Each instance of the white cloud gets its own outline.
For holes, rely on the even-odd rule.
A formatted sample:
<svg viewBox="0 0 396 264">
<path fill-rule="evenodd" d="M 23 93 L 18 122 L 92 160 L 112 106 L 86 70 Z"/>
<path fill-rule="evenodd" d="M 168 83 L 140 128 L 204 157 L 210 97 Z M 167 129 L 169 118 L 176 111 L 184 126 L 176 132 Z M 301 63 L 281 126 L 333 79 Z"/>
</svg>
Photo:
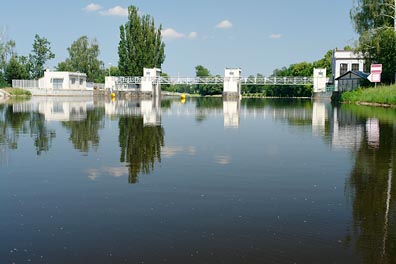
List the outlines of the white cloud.
<svg viewBox="0 0 396 264">
<path fill-rule="evenodd" d="M 101 6 L 97 4 L 92 3 L 88 5 L 84 8 L 82 9 L 88 12 L 92 12 L 97 11 L 103 8 L 101 7 L 103 6 Z"/>
<path fill-rule="evenodd" d="M 221 21 L 218 25 L 217 23 L 216 28 L 223 29 L 227 29 L 232 28 L 233 24 L 228 20 L 225 20 Z"/>
<path fill-rule="evenodd" d="M 278 39 L 282 38 L 282 34 L 272 34 L 268 37 L 271 39 Z"/>
<path fill-rule="evenodd" d="M 196 32 L 190 32 L 187 37 L 190 39 L 194 39 L 198 37 L 198 33 Z"/>
<path fill-rule="evenodd" d="M 114 7 L 104 11 L 100 11 L 99 13 L 104 16 L 124 16 L 124 17 L 128 16 L 128 8 L 124 8 L 120 6 L 116 6 Z"/>
<path fill-rule="evenodd" d="M 106 175 L 108 175 L 114 177 L 118 177 L 127 176 L 128 174 L 128 168 L 126 167 L 102 167 L 104 168 L 95 169 L 91 169 L 87 170 L 88 178 L 89 178 L 94 181 L 95 180 L 101 176 Z"/>
<path fill-rule="evenodd" d="M 168 28 L 161 31 L 162 36 L 166 39 L 180 39 L 185 37 L 185 35 L 181 33 L 180 33 L 175 30 L 171 28 Z"/>
<path fill-rule="evenodd" d="M 215 162 L 220 165 L 226 165 L 230 164 L 231 158 L 230 156 L 226 155 L 218 155 L 216 156 L 215 157 Z"/>
<path fill-rule="evenodd" d="M 185 146 L 187 147 L 181 146 L 166 146 L 168 147 L 164 147 L 161 149 L 161 153 L 164 157 L 169 158 L 171 158 L 176 155 L 187 153 L 189 155 L 193 156 L 195 155 L 197 151 L 195 146 Z"/>
</svg>

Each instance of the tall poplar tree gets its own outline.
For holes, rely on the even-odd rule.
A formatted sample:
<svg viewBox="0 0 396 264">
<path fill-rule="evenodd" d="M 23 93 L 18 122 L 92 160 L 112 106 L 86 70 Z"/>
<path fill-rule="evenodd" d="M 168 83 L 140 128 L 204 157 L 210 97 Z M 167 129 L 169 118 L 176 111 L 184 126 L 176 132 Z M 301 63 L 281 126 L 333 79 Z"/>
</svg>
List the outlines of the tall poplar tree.
<svg viewBox="0 0 396 264">
<path fill-rule="evenodd" d="M 118 49 L 119 59 L 118 65 L 120 70 L 121 75 L 128 76 L 141 76 L 144 67 L 150 68 L 157 67 L 161 67 L 161 66 L 165 59 L 165 55 L 164 51 L 165 45 L 162 40 L 161 31 L 162 27 L 160 24 L 159 29 L 155 27 L 154 19 L 149 15 L 139 16 L 137 7 L 133 6 L 128 6 L 128 22 L 124 25 L 120 25 L 120 40 Z"/>
<path fill-rule="evenodd" d="M 355 5 L 350 14 L 356 32 L 360 35 L 358 44 L 357 51 L 362 53 L 368 64 L 375 63 L 381 63 L 383 66 L 382 81 L 388 83 L 395 81 L 396 65 L 396 29 L 395 20 L 396 4 L 394 0 L 384 0 L 380 1 L 374 0 L 355 0 Z"/>
</svg>

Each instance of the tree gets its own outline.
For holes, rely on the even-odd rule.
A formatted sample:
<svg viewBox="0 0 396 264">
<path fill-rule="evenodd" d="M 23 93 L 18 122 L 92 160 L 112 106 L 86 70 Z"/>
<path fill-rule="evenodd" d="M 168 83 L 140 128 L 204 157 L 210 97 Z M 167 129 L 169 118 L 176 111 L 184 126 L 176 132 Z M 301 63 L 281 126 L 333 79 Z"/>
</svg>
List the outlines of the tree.
<svg viewBox="0 0 396 264">
<path fill-rule="evenodd" d="M 129 168 L 129 173 L 128 182 L 132 184 L 137 183 L 139 174 L 149 174 L 154 168 L 154 164 L 157 160 L 160 164 L 161 160 L 161 149 L 164 145 L 164 130 L 162 126 L 144 126 L 143 121 L 143 117 L 136 117 L 122 116 L 119 120 L 119 142 L 121 150 L 120 161 L 127 163 L 127 167 Z"/>
<path fill-rule="evenodd" d="M 156 67 L 160 68 L 165 59 L 164 49 L 165 45 L 162 40 L 161 32 L 162 26 L 160 25 L 158 29 L 155 26 L 154 19 L 148 15 L 139 16 L 138 9 L 134 6 L 128 6 L 128 22 L 124 25 L 120 25 L 120 40 L 118 48 L 119 60 L 118 64 L 121 75 L 128 76 L 141 76 L 144 67 L 148 68 L 152 68 Z"/>
<path fill-rule="evenodd" d="M 105 114 L 104 108 L 97 107 L 91 110 L 87 110 L 87 114 L 85 119 L 77 121 L 70 121 L 62 122 L 62 125 L 69 130 L 70 134 L 69 140 L 73 143 L 74 147 L 82 152 L 89 152 L 91 147 L 98 147 L 100 139 L 99 132 L 104 126 L 103 118 Z"/>
<path fill-rule="evenodd" d="M 212 84 L 200 84 L 196 86 L 198 91 L 200 95 L 209 95 L 222 94 L 223 90 L 222 85 Z M 199 65 L 195 67 L 196 73 L 196 77 L 204 78 L 213 77 L 221 78 L 222 77 L 218 75 L 216 76 L 211 76 L 210 71 L 202 65 Z"/>
<path fill-rule="evenodd" d="M 210 71 L 208 69 L 201 65 L 197 65 L 195 68 L 196 73 L 196 77 L 209 77 L 210 75 Z"/>
<path fill-rule="evenodd" d="M 28 79 L 29 75 L 27 61 L 26 57 L 22 57 L 18 58 L 17 56 L 13 56 L 10 60 L 6 67 L 5 72 L 5 78 L 8 84 L 11 85 L 13 79 Z"/>
<path fill-rule="evenodd" d="M 69 58 L 65 61 L 58 64 L 57 70 L 64 71 L 72 71 L 86 73 L 87 75 L 87 79 L 91 81 L 98 81 L 103 79 L 104 70 L 102 70 L 104 66 L 103 62 L 98 59 L 98 57 L 100 54 L 99 46 L 96 39 L 89 41 L 87 36 L 83 36 L 73 42 L 71 46 L 67 49 L 69 53 Z"/>
<path fill-rule="evenodd" d="M 46 62 L 47 61 L 51 59 L 55 58 L 55 54 L 53 54 L 50 47 L 50 43 L 46 38 L 42 38 L 38 35 L 36 33 L 31 54 L 30 53 L 29 58 L 30 70 L 31 78 L 36 79 L 41 78 L 44 74 L 44 66 Z"/>
<path fill-rule="evenodd" d="M 4 87 L 8 85 L 6 80 L 5 73 L 8 62 L 8 58 L 14 56 L 15 54 L 14 50 L 15 46 L 15 42 L 11 40 L 9 41 L 4 41 L 5 37 L 2 35 L 0 35 L 0 87 Z"/>
<path fill-rule="evenodd" d="M 13 56 L 14 55 L 15 55 L 14 49 L 15 47 L 15 41 L 13 41 L 11 40 L 4 43 L 1 41 L 1 37 L 0 39 L 0 70 L 2 70 L 4 74 L 4 72 L 8 62 L 8 58 Z"/>
<path fill-rule="evenodd" d="M 350 13 L 351 19 L 357 33 L 360 35 L 358 45 L 356 49 L 359 52 L 364 56 L 367 64 L 375 63 L 379 63 L 383 64 L 382 80 L 386 83 L 389 83 L 393 81 L 395 77 L 396 67 L 396 47 L 395 18 L 396 6 L 394 0 L 385 0 L 381 1 L 371 0 L 356 0 L 355 6 Z"/>
</svg>

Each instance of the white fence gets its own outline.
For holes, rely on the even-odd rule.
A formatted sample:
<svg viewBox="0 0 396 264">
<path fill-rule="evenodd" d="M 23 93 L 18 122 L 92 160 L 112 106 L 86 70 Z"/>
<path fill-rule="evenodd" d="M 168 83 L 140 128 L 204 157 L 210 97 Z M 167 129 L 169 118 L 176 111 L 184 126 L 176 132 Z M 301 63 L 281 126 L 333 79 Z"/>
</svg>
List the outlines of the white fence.
<svg viewBox="0 0 396 264">
<path fill-rule="evenodd" d="M 35 88 L 38 89 L 40 88 L 39 81 L 37 80 L 12 80 L 12 87 L 14 88 L 31 89 Z"/>
</svg>

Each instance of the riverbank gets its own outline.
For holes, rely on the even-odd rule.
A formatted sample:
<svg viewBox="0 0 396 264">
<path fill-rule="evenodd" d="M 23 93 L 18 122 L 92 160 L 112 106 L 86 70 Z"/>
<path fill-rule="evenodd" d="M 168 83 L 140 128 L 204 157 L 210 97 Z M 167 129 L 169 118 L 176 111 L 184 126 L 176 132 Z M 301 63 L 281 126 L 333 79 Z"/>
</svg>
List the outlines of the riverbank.
<svg viewBox="0 0 396 264">
<path fill-rule="evenodd" d="M 389 86 L 380 86 L 376 88 L 359 89 L 354 91 L 348 92 L 344 92 L 341 96 L 341 101 L 345 103 L 353 103 L 357 104 L 377 106 L 386 107 L 396 107 L 396 85 Z"/>
<path fill-rule="evenodd" d="M 2 88 L 1 90 L 5 92 L 7 94 L 11 96 L 31 96 L 31 93 L 28 91 L 23 89 L 17 88 Z"/>
</svg>

